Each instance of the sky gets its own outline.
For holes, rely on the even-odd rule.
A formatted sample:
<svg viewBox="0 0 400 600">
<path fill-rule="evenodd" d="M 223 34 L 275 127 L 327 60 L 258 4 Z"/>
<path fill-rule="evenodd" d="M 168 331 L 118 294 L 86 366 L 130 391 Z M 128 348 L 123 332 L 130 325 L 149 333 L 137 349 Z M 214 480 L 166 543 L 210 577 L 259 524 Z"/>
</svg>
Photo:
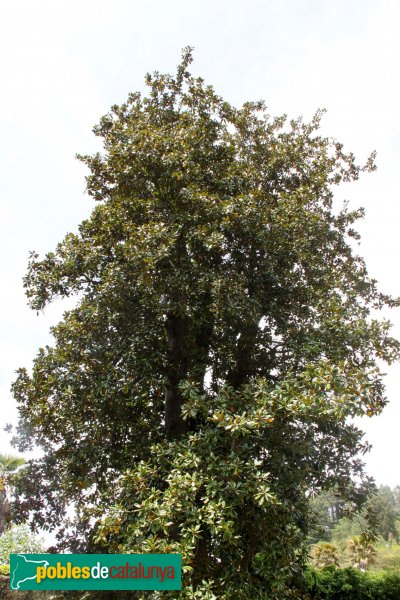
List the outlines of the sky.
<svg viewBox="0 0 400 600">
<path fill-rule="evenodd" d="M 227 100 L 238 107 L 245 101 L 264 99 L 272 116 L 287 113 L 291 119 L 303 115 L 307 121 L 318 108 L 327 108 L 321 132 L 339 140 L 362 162 L 376 149 L 378 170 L 335 192 L 339 202 L 347 198 L 351 207 L 365 206 L 366 218 L 357 226 L 363 238 L 357 251 L 365 258 L 370 273 L 385 292 L 400 296 L 398 265 L 400 257 L 398 167 L 400 160 L 400 87 L 397 69 L 400 57 L 400 3 L 396 0 L 246 0 L 145 0 L 68 0 L 0 0 L 0 263 L 2 287 L 0 297 L 0 452 L 13 452 L 3 426 L 17 421 L 17 412 L 9 390 L 18 367 L 30 367 L 39 347 L 51 342 L 49 327 L 59 321 L 68 305 L 59 301 L 38 315 L 28 308 L 22 284 L 30 250 L 42 253 L 49 251 L 92 212 L 93 202 L 85 192 L 85 167 L 75 159 L 75 153 L 88 154 L 101 149 L 91 129 L 113 104 L 125 102 L 129 92 L 145 90 L 144 77 L 147 71 L 175 72 L 183 46 L 195 46 L 192 74 L 201 76 Z M 366 459 L 367 471 L 379 484 L 400 485 L 396 439 L 400 420 L 400 366 L 393 365 L 386 370 L 388 405 L 380 417 L 357 421 L 374 447 Z M 400 310 L 390 315 L 396 336 L 400 337 Z"/>
</svg>

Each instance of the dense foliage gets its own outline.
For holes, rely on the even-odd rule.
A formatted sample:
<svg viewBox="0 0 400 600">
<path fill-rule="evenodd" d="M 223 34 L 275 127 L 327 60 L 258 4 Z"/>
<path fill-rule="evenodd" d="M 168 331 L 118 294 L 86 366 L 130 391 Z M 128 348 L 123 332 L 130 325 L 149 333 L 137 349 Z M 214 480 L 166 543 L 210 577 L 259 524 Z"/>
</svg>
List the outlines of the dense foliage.
<svg viewBox="0 0 400 600">
<path fill-rule="evenodd" d="M 350 568 L 346 569 L 337 569 L 333 567 L 320 570 L 310 570 L 307 577 L 307 592 L 304 591 L 303 599 L 316 600 L 397 600 L 400 596 L 400 573 L 386 573 L 385 571 L 365 573 Z"/>
<path fill-rule="evenodd" d="M 335 488 L 353 507 L 361 504 L 367 484 L 358 455 L 368 449 L 359 430 L 347 420 L 353 415 L 377 415 L 386 404 L 377 359 L 389 362 L 398 356 L 398 344 L 389 336 L 389 323 L 371 317 L 370 311 L 397 303 L 378 291 L 361 258 L 354 253 L 354 224 L 364 213 L 333 206 L 333 187 L 374 168 L 373 157 L 361 168 L 337 141 L 318 135 L 320 113 L 309 123 L 269 117 L 263 103 L 247 103 L 237 110 L 188 72 L 192 54 L 186 49 L 175 77 L 156 73 L 146 79 L 150 95 L 131 94 L 125 104 L 113 107 L 94 130 L 104 143 L 104 154 L 80 157 L 88 167 L 87 190 L 98 203 L 89 218 L 42 259 L 33 252 L 24 284 L 32 309 L 41 310 L 54 298 L 78 294 L 78 303 L 52 331 L 55 343 L 40 350 L 31 373 L 21 368 L 12 389 L 21 413 L 16 443 L 22 452 L 37 444 L 43 449 L 43 458 L 32 461 L 19 477 L 16 510 L 22 519 L 31 515 L 37 525 L 53 528 L 66 521 L 66 508 L 73 501 L 77 519 L 59 535 L 68 548 L 118 552 L 181 552 L 184 566 L 184 588 L 179 598 L 289 598 L 292 583 L 300 576 L 306 557 L 310 493 Z"/>
</svg>

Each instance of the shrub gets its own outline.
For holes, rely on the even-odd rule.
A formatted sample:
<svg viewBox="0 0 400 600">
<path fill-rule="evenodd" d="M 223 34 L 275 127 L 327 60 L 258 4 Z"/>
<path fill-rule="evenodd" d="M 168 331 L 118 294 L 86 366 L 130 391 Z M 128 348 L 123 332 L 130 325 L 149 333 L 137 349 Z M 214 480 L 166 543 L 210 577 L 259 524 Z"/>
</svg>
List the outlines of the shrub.
<svg viewBox="0 0 400 600">
<path fill-rule="evenodd" d="M 348 551 L 352 566 L 353 567 L 365 571 L 376 562 L 376 558 L 377 552 L 371 540 L 362 535 L 349 540 L 347 544 Z"/>
<path fill-rule="evenodd" d="M 0 565 L 9 565 L 9 555 L 12 553 L 39 553 L 44 552 L 43 540 L 37 536 L 33 534 L 28 525 L 24 524 L 13 526 L 0 536 Z"/>
<path fill-rule="evenodd" d="M 362 572 L 353 568 L 339 569 L 332 567 L 326 567 L 319 570 L 309 568 L 306 577 L 306 589 L 302 597 L 314 600 L 399 600 L 400 596 L 400 575 L 383 571 L 369 572 Z"/>
</svg>

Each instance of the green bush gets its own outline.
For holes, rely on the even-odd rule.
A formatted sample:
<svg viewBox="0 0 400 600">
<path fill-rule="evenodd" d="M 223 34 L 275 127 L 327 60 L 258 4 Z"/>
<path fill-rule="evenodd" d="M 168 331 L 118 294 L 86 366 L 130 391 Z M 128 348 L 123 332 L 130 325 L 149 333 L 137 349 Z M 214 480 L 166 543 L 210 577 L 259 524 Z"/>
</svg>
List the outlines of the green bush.
<svg viewBox="0 0 400 600">
<path fill-rule="evenodd" d="M 0 536 L 0 565 L 9 565 L 9 557 L 11 553 L 40 553 L 45 551 L 44 541 L 33 533 L 32 532 L 27 524 L 22 524 L 18 525 L 14 525 Z"/>
<path fill-rule="evenodd" d="M 400 574 L 382 571 L 368 572 L 363 572 L 350 568 L 342 569 L 338 569 L 334 567 L 328 567 L 318 570 L 310 568 L 306 574 L 306 597 L 317 600 L 400 600 Z"/>
</svg>

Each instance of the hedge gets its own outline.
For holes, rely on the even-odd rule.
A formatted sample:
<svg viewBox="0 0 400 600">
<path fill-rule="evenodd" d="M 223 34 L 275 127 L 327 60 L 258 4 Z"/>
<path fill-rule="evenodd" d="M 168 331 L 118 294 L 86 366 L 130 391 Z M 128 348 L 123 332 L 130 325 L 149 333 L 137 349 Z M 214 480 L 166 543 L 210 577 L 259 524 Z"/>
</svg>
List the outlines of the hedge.
<svg viewBox="0 0 400 600">
<path fill-rule="evenodd" d="M 350 568 L 343 569 L 332 567 L 326 567 L 320 570 L 309 568 L 306 574 L 306 593 L 305 598 L 327 600 L 400 600 L 400 574 L 391 572 L 379 571 L 363 572 Z"/>
</svg>

